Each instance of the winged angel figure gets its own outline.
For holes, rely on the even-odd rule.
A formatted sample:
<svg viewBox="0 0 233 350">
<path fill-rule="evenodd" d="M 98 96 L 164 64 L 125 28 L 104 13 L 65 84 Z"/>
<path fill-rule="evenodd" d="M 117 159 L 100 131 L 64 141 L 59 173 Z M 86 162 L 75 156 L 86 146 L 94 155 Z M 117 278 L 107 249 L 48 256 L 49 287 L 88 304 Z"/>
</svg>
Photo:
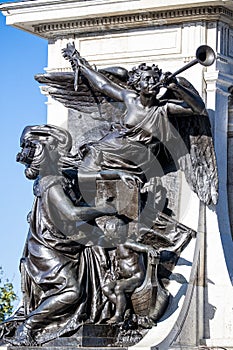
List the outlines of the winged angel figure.
<svg viewBox="0 0 233 350">
<path fill-rule="evenodd" d="M 154 64 L 150 66 L 144 63 L 129 71 L 121 67 L 110 67 L 99 70 L 88 63 L 75 48 L 74 44 L 68 44 L 63 51 L 63 56 L 71 62 L 74 73 L 54 73 L 35 76 L 37 81 L 47 84 L 47 92 L 54 98 L 73 110 L 89 113 L 94 119 L 105 120 L 109 122 L 109 129 L 105 136 L 98 141 L 88 142 L 82 145 L 79 150 L 82 160 L 80 167 L 84 172 L 97 171 L 112 171 L 138 178 L 143 183 L 147 182 L 151 177 L 160 176 L 179 169 L 183 170 L 188 183 L 197 194 L 201 201 L 207 204 L 216 204 L 218 195 L 218 182 L 216 162 L 209 118 L 203 101 L 191 83 L 181 76 L 177 78 L 169 72 L 164 73 Z"/>
</svg>

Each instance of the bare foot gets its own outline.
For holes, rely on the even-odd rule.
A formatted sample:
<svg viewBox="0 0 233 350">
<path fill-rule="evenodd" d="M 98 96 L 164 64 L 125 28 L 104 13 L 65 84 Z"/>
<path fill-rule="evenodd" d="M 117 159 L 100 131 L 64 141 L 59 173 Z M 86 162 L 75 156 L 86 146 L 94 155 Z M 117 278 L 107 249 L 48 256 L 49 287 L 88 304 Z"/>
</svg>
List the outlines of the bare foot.
<svg viewBox="0 0 233 350">
<path fill-rule="evenodd" d="M 106 322 L 109 324 L 115 324 L 118 323 L 116 324 L 123 323 L 123 317 L 121 316 L 114 316 Z"/>
</svg>

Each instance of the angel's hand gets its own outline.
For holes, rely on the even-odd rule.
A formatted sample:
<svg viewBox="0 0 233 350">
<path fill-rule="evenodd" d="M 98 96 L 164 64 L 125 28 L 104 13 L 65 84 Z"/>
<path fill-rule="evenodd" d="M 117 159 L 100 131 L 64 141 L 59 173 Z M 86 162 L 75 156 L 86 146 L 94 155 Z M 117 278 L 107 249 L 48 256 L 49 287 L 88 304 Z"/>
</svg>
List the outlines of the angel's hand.
<svg viewBox="0 0 233 350">
<path fill-rule="evenodd" d="M 120 171 L 119 175 L 122 181 L 131 189 L 139 183 L 142 183 L 142 181 L 138 176 L 134 175 L 132 177 L 132 175 L 121 172 Z"/>
<path fill-rule="evenodd" d="M 83 63 L 82 62 L 80 54 L 76 49 L 74 44 L 72 44 L 68 43 L 66 48 L 62 49 L 62 53 L 64 58 L 67 60 L 69 60 L 71 64 L 73 69 L 75 70 L 79 66 Z"/>
<path fill-rule="evenodd" d="M 171 84 L 177 84 L 177 80 L 176 77 L 172 76 L 172 73 L 170 72 L 167 72 L 163 73 L 161 81 L 162 81 L 164 86 L 166 87 L 170 85 Z"/>
<path fill-rule="evenodd" d="M 70 59 L 74 57 L 78 54 L 80 56 L 79 52 L 76 49 L 74 44 L 72 44 L 68 43 L 66 48 L 62 49 L 62 53 L 64 58 L 66 59 Z"/>
</svg>

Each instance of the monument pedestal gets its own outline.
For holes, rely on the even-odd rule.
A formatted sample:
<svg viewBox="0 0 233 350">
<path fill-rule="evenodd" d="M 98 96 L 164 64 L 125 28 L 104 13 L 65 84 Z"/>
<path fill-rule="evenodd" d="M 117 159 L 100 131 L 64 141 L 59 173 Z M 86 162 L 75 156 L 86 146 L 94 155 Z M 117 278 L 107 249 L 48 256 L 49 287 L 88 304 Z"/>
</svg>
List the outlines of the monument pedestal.
<svg viewBox="0 0 233 350">
<path fill-rule="evenodd" d="M 175 345 L 173 346 L 168 348 L 164 348 L 164 350 L 232 350 L 233 348 L 232 346 L 225 345 L 225 346 L 220 345 L 218 346 L 210 346 L 202 345 L 198 346 L 182 345 Z M 40 349 L 47 350 L 97 350 L 109 350 L 109 348 L 110 347 L 85 347 L 69 346 L 67 347 L 43 347 Z M 25 349 L 33 350 L 37 350 L 41 347 L 34 346 L 36 347 L 0 347 L 1 350 L 27 350 Z M 132 348 L 122 347 L 111 347 L 110 349 L 113 350 L 129 350 Z M 156 348 L 151 347 L 153 348 L 152 349 L 156 350 L 160 348 L 154 347 Z"/>
<path fill-rule="evenodd" d="M 84 324 L 73 336 L 66 338 L 67 337 L 57 339 L 43 345 L 51 348 L 54 347 L 68 347 L 72 346 L 88 348 L 93 348 L 91 347 L 100 348 L 110 346 L 115 343 L 117 339 L 118 329 L 113 326 L 105 324 L 104 325 L 98 324 Z"/>
<path fill-rule="evenodd" d="M 41 347 L 46 350 L 63 350 L 84 349 L 94 349 L 98 350 L 108 348 L 117 341 L 118 329 L 116 326 L 104 324 L 105 325 L 99 324 L 87 324 L 80 327 L 78 331 L 73 335 L 69 337 L 61 337 L 46 343 L 40 346 L 18 346 L 6 345 L 0 348 L 2 350 L 17 350 L 30 349 L 35 350 Z M 110 349 L 116 350 L 120 348 L 114 346 Z M 122 347 L 119 349 L 125 349 Z"/>
</svg>

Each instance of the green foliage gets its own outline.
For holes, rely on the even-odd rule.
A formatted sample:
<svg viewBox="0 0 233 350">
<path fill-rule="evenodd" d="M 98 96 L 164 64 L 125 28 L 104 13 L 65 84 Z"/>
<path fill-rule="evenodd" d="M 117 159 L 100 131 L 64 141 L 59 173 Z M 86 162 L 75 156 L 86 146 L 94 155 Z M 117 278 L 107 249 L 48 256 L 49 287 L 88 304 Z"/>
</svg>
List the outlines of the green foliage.
<svg viewBox="0 0 233 350">
<path fill-rule="evenodd" d="M 3 273 L 2 267 L 0 267 L 0 322 L 4 321 L 11 313 L 13 309 L 13 303 L 17 298 L 17 296 L 14 291 L 12 283 L 7 279 L 4 278 Z"/>
</svg>

